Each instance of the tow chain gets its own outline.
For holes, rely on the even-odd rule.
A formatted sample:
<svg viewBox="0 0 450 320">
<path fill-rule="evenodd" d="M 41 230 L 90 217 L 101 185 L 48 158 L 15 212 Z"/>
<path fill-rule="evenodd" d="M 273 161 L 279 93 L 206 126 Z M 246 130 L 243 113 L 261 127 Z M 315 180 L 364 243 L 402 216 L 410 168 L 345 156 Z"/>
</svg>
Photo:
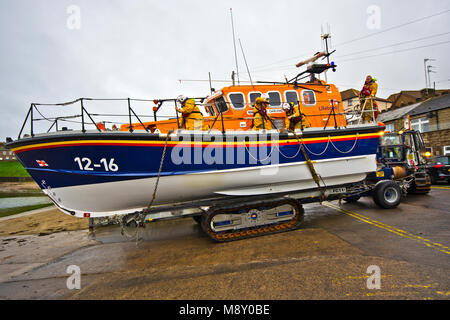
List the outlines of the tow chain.
<svg viewBox="0 0 450 320">
<path fill-rule="evenodd" d="M 157 190 L 164 161 L 166 153 L 168 142 L 169 139 L 171 134 L 173 133 L 173 129 L 170 129 L 167 134 L 163 151 L 160 163 L 159 169 L 155 186 L 151 201 L 147 207 L 144 211 L 144 213 L 148 213 L 150 210 L 151 206 L 152 206 L 155 199 Z"/>
<path fill-rule="evenodd" d="M 132 237 L 136 237 L 136 244 L 139 240 L 138 233 L 139 227 L 145 227 L 145 218 L 151 208 L 156 197 L 156 193 L 158 188 L 160 177 L 166 153 L 169 137 L 173 133 L 173 129 L 170 129 L 167 134 L 163 151 L 159 167 L 157 178 L 151 200 L 149 204 L 146 209 L 141 212 L 137 212 L 131 215 L 134 215 L 131 220 L 137 221 L 136 233 Z M 132 238 L 125 234 L 124 225 L 128 223 L 127 218 L 130 214 L 123 217 L 121 225 L 121 234 L 127 237 Z"/>
</svg>

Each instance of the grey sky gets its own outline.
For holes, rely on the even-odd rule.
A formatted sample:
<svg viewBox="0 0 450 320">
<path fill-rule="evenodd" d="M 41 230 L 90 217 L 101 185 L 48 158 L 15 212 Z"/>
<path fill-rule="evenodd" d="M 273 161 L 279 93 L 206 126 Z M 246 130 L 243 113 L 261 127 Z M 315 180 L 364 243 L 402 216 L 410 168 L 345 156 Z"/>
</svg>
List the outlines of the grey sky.
<svg viewBox="0 0 450 320">
<path fill-rule="evenodd" d="M 450 88 L 449 43 L 363 59 L 356 58 L 450 41 L 450 34 L 355 55 L 356 52 L 450 32 L 450 12 L 343 45 L 339 44 L 450 9 L 449 0 L 416 1 L 291 1 L 287 0 L 231 1 L 179 1 L 107 0 L 85 1 L 1 0 L 0 5 L 0 39 L 2 46 L 0 53 L 0 142 L 7 136 L 16 137 L 31 102 L 64 102 L 80 97 L 120 98 L 129 97 L 154 99 L 175 97 L 180 93 L 190 96 L 205 96 L 209 90 L 208 82 L 179 82 L 178 79 L 207 79 L 210 71 L 214 79 L 230 79 L 231 72 L 235 67 L 229 8 L 233 8 L 236 36 L 241 39 L 253 80 L 282 80 L 296 75 L 295 63 L 321 50 L 320 32 L 321 25 L 330 24 L 336 52 L 333 59 L 339 66 L 336 73 L 328 73 L 328 80 L 343 90 L 353 87 L 360 89 L 366 75 L 370 74 L 377 78 L 380 86 L 379 96 L 384 97 L 401 90 L 423 88 L 425 84 L 423 58 L 433 58 L 437 73 L 432 75 L 432 81 L 439 81 L 437 88 Z M 67 9 L 72 4 L 81 9 L 81 29 L 71 30 L 67 26 L 68 14 Z M 367 8 L 371 5 L 379 6 L 381 15 L 380 29 L 369 29 Z M 240 79 L 249 79 L 238 46 Z M 118 105 L 103 105 L 107 112 L 113 110 L 119 112 Z M 225 83 L 213 83 L 214 88 L 220 88 Z M 148 114 L 153 104 L 147 104 Z"/>
</svg>

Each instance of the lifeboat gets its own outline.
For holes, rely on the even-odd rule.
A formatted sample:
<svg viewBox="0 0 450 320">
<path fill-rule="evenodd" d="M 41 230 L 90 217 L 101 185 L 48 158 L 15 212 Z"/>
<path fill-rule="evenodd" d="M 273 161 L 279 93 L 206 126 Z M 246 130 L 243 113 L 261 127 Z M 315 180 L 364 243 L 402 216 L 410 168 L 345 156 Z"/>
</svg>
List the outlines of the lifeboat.
<svg viewBox="0 0 450 320">
<path fill-rule="evenodd" d="M 383 126 L 375 123 L 347 125 L 339 91 L 334 85 L 315 79 L 313 68 L 309 82 L 263 83 L 227 86 L 195 101 L 204 111 L 202 130 L 190 131 L 181 129 L 178 117 L 158 120 L 158 110 L 175 107 L 176 99 L 155 99 L 154 121 L 142 121 L 132 110 L 128 99 L 129 122 L 112 131 L 96 124 L 83 105 L 83 98 L 73 102 L 81 102 L 82 130 L 57 130 L 53 132 L 33 133 L 33 111 L 38 105 L 32 104 L 24 123 L 30 121 L 31 133 L 23 136 L 21 131 L 17 140 L 9 139 L 7 145 L 41 188 L 61 211 L 74 216 L 95 218 L 146 212 L 169 212 L 173 216 L 183 208 L 197 213 L 226 204 L 242 204 L 232 212 L 246 215 L 245 228 L 255 226 L 259 212 L 264 212 L 264 201 L 276 199 L 268 205 L 271 213 L 258 225 L 262 231 L 269 223 L 269 216 L 282 226 L 298 225 L 283 220 L 285 211 L 276 213 L 273 208 L 293 206 L 294 217 L 298 222 L 300 209 L 292 202 L 292 196 L 325 199 L 332 189 L 344 191 L 356 183 L 363 182 L 369 172 L 376 172 L 376 155 Z M 252 107 L 256 98 L 263 94 L 270 95 L 270 104 L 267 113 L 271 120 L 271 127 L 266 130 L 252 131 Z M 282 108 L 282 103 L 292 103 L 299 106 L 310 126 L 293 131 L 285 130 L 286 115 Z M 231 209 L 224 209 L 226 214 L 219 212 L 216 223 L 206 214 L 205 231 L 211 234 L 236 220 L 227 218 Z M 317 73 L 337 66 L 319 65 Z M 95 126 L 95 130 L 85 130 L 89 119 Z M 131 122 L 132 116 L 140 119 L 135 123 Z"/>
</svg>

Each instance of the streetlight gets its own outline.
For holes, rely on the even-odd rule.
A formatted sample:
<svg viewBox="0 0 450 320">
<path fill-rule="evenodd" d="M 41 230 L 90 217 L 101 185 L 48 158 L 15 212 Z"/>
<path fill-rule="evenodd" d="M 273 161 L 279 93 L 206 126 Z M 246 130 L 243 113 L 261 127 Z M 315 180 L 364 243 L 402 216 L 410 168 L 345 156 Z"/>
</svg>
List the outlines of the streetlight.
<svg viewBox="0 0 450 320">
<path fill-rule="evenodd" d="M 432 68 L 436 68 L 436 67 L 429 65 L 428 67 L 427 65 L 428 81 L 428 82 L 431 88 L 431 84 L 430 73 L 438 73 L 434 71 L 433 72 Z M 435 84 L 434 86 L 434 91 L 435 89 Z"/>
<path fill-rule="evenodd" d="M 430 61 L 435 61 L 435 59 L 425 58 L 424 61 L 425 81 L 426 79 L 426 91 L 428 96 L 428 89 L 430 85 L 431 87 L 431 84 L 429 82 L 429 74 L 428 70 L 429 70 L 427 67 L 427 62 Z"/>
</svg>

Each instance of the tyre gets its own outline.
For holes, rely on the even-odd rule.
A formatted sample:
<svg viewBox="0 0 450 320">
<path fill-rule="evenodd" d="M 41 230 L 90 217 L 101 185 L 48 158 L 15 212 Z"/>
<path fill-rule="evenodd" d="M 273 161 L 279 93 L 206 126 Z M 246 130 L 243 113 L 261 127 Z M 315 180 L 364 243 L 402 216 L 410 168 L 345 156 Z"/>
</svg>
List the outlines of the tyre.
<svg viewBox="0 0 450 320">
<path fill-rule="evenodd" d="M 431 184 L 434 185 L 437 183 L 436 177 L 432 174 L 430 174 L 430 176 Z"/>
<path fill-rule="evenodd" d="M 399 186 L 393 181 L 388 180 L 384 181 L 378 183 L 375 187 L 373 194 L 373 199 L 376 204 L 380 207 L 385 209 L 389 209 L 397 207 L 401 201 L 402 192 Z"/>
</svg>

